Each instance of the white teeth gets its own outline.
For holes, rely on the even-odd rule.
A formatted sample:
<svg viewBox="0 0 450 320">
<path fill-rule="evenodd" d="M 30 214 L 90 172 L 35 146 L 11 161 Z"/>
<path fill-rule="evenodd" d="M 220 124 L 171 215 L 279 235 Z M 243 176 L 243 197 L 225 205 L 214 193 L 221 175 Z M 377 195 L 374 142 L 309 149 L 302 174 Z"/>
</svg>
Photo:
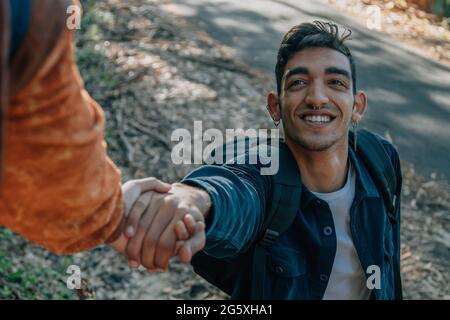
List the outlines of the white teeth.
<svg viewBox="0 0 450 320">
<path fill-rule="evenodd" d="M 326 116 L 312 116 L 308 115 L 303 118 L 307 121 L 321 123 L 327 123 L 331 121 L 331 120 L 330 116 L 324 115 Z"/>
</svg>

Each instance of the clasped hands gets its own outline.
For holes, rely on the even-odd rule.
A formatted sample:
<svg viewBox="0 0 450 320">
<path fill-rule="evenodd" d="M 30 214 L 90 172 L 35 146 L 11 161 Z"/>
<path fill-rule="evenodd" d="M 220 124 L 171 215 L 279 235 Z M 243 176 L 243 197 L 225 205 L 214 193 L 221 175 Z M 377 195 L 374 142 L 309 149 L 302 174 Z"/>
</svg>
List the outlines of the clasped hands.
<svg viewBox="0 0 450 320">
<path fill-rule="evenodd" d="M 173 257 L 178 256 L 181 262 L 188 263 L 196 252 L 202 250 L 205 244 L 205 218 L 211 209 L 211 201 L 208 193 L 200 189 L 179 183 L 169 184 L 160 181 L 154 178 L 147 178 L 138 180 L 131 180 L 122 185 L 122 190 L 124 201 L 124 214 L 125 218 L 120 237 L 109 245 L 128 258 L 130 267 L 144 266 L 148 271 L 164 271 L 168 269 L 169 260 Z"/>
</svg>

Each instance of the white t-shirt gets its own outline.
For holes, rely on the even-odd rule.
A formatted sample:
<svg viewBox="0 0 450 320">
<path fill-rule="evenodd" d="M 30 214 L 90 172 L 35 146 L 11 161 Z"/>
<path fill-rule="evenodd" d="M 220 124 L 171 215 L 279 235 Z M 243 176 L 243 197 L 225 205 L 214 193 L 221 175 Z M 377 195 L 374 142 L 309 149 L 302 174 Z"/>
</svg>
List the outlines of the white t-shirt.
<svg viewBox="0 0 450 320">
<path fill-rule="evenodd" d="M 337 247 L 336 254 L 331 273 L 323 299 L 326 300 L 339 300 L 343 299 L 348 300 L 369 299 L 370 292 L 366 284 L 366 277 L 364 273 L 353 242 L 350 229 L 350 210 L 355 194 L 355 173 L 350 161 L 350 163 L 346 182 L 344 187 L 334 192 L 328 193 L 319 193 L 313 192 L 314 195 L 327 202 L 331 211 L 333 217 L 337 242 Z"/>
</svg>

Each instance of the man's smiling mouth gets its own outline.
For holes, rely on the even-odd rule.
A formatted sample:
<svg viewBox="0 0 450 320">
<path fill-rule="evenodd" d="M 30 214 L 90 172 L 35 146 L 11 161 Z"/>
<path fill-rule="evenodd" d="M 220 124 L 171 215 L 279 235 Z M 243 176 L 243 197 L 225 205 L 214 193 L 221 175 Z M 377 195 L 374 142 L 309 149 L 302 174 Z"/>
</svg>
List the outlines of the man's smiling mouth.
<svg viewBox="0 0 450 320">
<path fill-rule="evenodd" d="M 307 123 L 307 124 L 317 126 L 324 126 L 329 124 L 337 117 L 327 114 L 320 114 L 316 115 L 310 114 L 306 114 L 301 116 L 300 115 L 300 119 Z"/>
</svg>

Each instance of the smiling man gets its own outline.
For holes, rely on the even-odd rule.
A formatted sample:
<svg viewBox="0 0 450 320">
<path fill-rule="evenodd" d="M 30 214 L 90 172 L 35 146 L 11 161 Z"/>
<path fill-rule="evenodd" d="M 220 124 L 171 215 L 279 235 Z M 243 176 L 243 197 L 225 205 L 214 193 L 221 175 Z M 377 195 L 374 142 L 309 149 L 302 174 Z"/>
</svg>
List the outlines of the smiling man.
<svg viewBox="0 0 450 320">
<path fill-rule="evenodd" d="M 366 93 L 357 90 L 355 64 L 345 41 L 349 38 L 350 32 L 340 32 L 338 26 L 330 23 L 316 22 L 296 25 L 284 36 L 278 53 L 276 69 L 277 91 L 268 93 L 268 109 L 275 124 L 283 123 L 285 140 L 280 142 L 280 171 L 274 176 L 260 175 L 260 165 L 245 164 L 205 165 L 192 172 L 179 184 L 174 185 L 169 195 L 157 195 L 147 210 L 148 215 L 155 216 L 154 225 L 165 225 L 168 229 L 146 242 L 145 251 L 138 246 L 128 252 L 132 259 L 142 262 L 149 268 L 160 267 L 165 268 L 175 246 L 176 239 L 171 231 L 174 227 L 179 238 L 186 238 L 183 225 L 176 221 L 186 210 L 199 221 L 206 220 L 206 230 L 200 230 L 206 240 L 202 243 L 184 242 L 179 255 L 186 261 L 201 248 L 192 261 L 195 271 L 237 299 L 402 299 L 400 272 L 400 198 L 402 180 L 398 153 L 390 143 L 376 135 L 364 130 L 357 134 L 356 129 L 366 110 Z M 350 125 L 355 129 L 350 133 Z"/>
</svg>

